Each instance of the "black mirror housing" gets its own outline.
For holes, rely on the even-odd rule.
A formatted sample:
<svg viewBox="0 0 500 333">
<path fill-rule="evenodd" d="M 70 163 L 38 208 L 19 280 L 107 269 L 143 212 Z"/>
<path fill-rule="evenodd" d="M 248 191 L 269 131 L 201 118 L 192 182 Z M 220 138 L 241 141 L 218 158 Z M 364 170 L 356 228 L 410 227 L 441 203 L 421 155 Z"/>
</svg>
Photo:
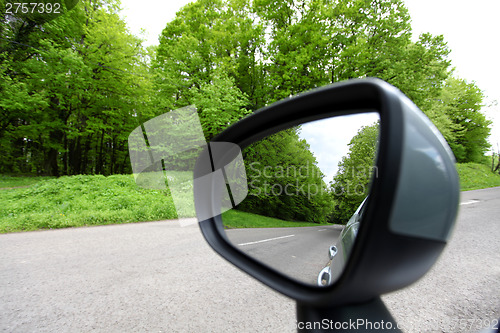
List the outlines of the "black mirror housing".
<svg viewBox="0 0 500 333">
<path fill-rule="evenodd" d="M 313 90 L 268 106 L 241 120 L 214 138 L 212 142 L 229 142 L 243 148 L 273 133 L 310 121 L 337 116 L 372 111 L 378 112 L 380 116 L 380 142 L 376 165 L 379 174 L 373 181 L 363 220 L 349 260 L 339 280 L 327 287 L 314 287 L 294 280 L 266 266 L 235 248 L 227 239 L 223 231 L 220 213 L 220 197 L 214 194 L 227 184 L 200 182 L 195 182 L 194 189 L 196 210 L 199 217 L 215 216 L 198 221 L 205 238 L 215 251 L 241 269 L 265 284 L 302 304 L 318 306 L 327 306 L 367 302 L 382 294 L 402 288 L 414 282 L 424 275 L 435 262 L 445 246 L 456 218 L 459 199 L 458 177 L 454 164 L 453 156 L 443 137 L 421 111 L 403 94 L 396 88 L 379 79 L 361 79 L 348 81 Z M 194 175 L 195 179 L 215 171 L 235 158 L 234 153 L 229 153 L 213 161 L 211 170 L 206 169 L 207 152 L 198 159 Z"/>
</svg>

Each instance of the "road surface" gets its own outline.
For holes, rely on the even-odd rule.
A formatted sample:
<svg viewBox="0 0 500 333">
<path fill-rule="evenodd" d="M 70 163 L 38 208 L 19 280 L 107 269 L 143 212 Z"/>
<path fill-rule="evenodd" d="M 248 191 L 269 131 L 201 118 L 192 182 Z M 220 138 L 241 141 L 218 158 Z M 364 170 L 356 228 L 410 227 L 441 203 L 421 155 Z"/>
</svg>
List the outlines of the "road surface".
<svg viewBox="0 0 500 333">
<path fill-rule="evenodd" d="M 145 223 L 59 230 L 0 235 L 0 331 L 9 332 L 295 332 L 295 302 L 269 289 L 224 261 L 206 245 L 196 224 L 181 228 L 177 222 L 152 222 Z M 500 188 L 463 192 L 459 216 L 452 240 L 431 272 L 410 288 L 383 297 L 392 313 L 407 328 L 406 332 L 436 332 L 435 321 L 444 325 L 460 320 L 475 320 L 474 325 L 500 317 L 500 241 Z M 442 329 L 445 332 L 467 332 L 475 329 Z"/>
<path fill-rule="evenodd" d="M 228 237 L 235 246 L 252 257 L 258 259 L 271 267 L 300 281 L 315 285 L 317 284 L 318 273 L 326 266 L 329 260 L 328 251 L 329 247 L 336 244 L 342 230 L 342 226 L 319 226 L 317 227 L 279 228 L 261 228 L 235 229 L 227 230 Z"/>
</svg>

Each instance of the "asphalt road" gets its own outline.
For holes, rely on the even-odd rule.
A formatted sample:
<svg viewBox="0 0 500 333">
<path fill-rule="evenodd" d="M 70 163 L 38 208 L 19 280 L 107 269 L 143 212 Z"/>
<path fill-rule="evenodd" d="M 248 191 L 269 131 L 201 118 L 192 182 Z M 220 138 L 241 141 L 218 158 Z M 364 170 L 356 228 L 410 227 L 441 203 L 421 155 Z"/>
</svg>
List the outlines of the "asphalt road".
<svg viewBox="0 0 500 333">
<path fill-rule="evenodd" d="M 408 332 L 476 332 L 487 323 L 500 319 L 500 186 L 496 188 L 462 192 L 458 218 L 451 240 L 438 261 L 427 275 L 410 287 L 383 297 L 384 301 L 397 320 L 405 324 Z"/>
<path fill-rule="evenodd" d="M 228 237 L 234 245 L 242 251 L 266 264 L 271 267 L 300 281 L 316 285 L 318 274 L 327 264 L 329 260 L 328 251 L 329 247 L 336 244 L 342 230 L 341 226 L 321 226 L 317 227 L 283 228 L 271 228 L 237 229 L 227 230 Z"/>
<path fill-rule="evenodd" d="M 8 332 L 295 332 L 295 302 L 267 288 L 224 261 L 207 246 L 196 224 L 181 228 L 177 222 L 152 222 L 145 223 L 0 235 L 0 331 Z M 383 297 L 390 310 L 399 322 L 407 328 L 405 332 L 462 332 L 477 331 L 475 327 L 500 317 L 500 241 L 500 188 L 463 192 L 459 217 L 452 240 L 431 272 L 410 288 Z M 436 323 L 450 327 L 456 323 L 474 326 L 436 330 Z"/>
</svg>

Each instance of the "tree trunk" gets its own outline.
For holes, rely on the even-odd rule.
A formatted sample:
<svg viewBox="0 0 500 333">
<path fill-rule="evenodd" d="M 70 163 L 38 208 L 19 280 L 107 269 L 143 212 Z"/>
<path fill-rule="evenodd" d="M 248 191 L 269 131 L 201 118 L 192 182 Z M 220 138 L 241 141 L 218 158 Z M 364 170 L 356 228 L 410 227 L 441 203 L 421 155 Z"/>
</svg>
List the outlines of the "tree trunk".
<svg viewBox="0 0 500 333">
<path fill-rule="evenodd" d="M 98 141 L 96 147 L 96 153 L 98 154 L 96 164 L 96 174 L 103 174 L 103 156 L 104 136 L 104 130 L 101 130 L 101 132 L 100 145 Z"/>
<path fill-rule="evenodd" d="M 76 175 L 81 174 L 82 172 L 81 168 L 82 164 L 82 157 L 81 138 L 77 137 L 75 142 L 73 144 L 73 148 L 70 152 L 69 154 L 70 158 L 70 164 L 71 174 Z"/>
<path fill-rule="evenodd" d="M 91 172 L 88 172 L 88 165 L 89 155 L 91 147 L 92 138 L 92 134 L 86 139 L 85 146 L 85 147 L 83 151 L 83 157 L 81 161 L 81 168 L 80 170 L 82 174 L 88 174 Z"/>
</svg>

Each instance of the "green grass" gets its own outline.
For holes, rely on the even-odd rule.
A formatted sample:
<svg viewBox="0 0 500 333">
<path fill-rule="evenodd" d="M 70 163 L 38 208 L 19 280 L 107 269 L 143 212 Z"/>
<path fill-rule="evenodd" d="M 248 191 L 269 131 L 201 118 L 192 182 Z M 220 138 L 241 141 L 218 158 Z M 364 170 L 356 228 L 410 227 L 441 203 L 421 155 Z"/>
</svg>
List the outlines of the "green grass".
<svg viewBox="0 0 500 333">
<path fill-rule="evenodd" d="M 160 220 L 177 218 L 177 211 L 169 191 L 157 189 L 146 189 L 137 186 L 132 175 L 96 176 L 76 176 L 55 178 L 45 177 L 21 177 L 0 175 L 0 233 L 109 224 Z M 257 228 L 319 226 L 314 223 L 287 221 L 234 210 L 230 210 L 223 215 L 227 228 Z M 460 177 L 461 189 L 463 191 L 500 186 L 500 175 L 491 172 L 491 164 L 465 163 L 456 165 Z M 181 206 L 178 213 L 182 218 L 195 216 L 193 204 L 191 175 L 182 171 L 169 175 L 169 181 L 175 180 L 180 190 L 178 200 Z M 146 179 L 145 183 L 153 180 Z"/>
<path fill-rule="evenodd" d="M 14 176 L 4 175 L 0 175 L 0 189 L 19 187 L 27 187 L 46 180 L 51 179 L 51 177 L 34 177 L 36 176 L 30 177 Z"/>
<path fill-rule="evenodd" d="M 487 188 L 500 186 L 500 175 L 496 174 L 491 171 L 491 164 L 488 166 L 484 164 L 472 163 L 463 163 L 461 164 L 456 164 L 456 165 L 460 180 L 460 186 L 462 191 L 466 191 L 471 190 Z"/>
<path fill-rule="evenodd" d="M 54 179 L 40 179 L 28 188 L 0 189 L 0 233 L 46 229 L 73 227 L 170 219 L 177 218 L 177 213 L 172 199 L 168 190 L 157 190 L 138 188 L 132 175 L 94 176 L 85 176 L 81 175 Z M 178 215 L 185 217 L 194 216 L 194 207 L 186 204 L 187 208 Z M 186 196 L 179 199 L 188 201 L 191 196 L 192 189 L 186 189 Z M 33 179 L 20 180 L 16 184 L 29 184 Z M 15 184 L 9 181 L 4 184 Z"/>
<path fill-rule="evenodd" d="M 236 210 L 232 209 L 234 210 L 229 210 L 222 214 L 222 218 L 224 223 L 224 227 L 232 229 L 237 228 L 259 228 L 298 227 L 302 227 L 319 226 L 320 224 L 316 223 L 302 222 L 288 221 L 259 215 Z"/>
</svg>

